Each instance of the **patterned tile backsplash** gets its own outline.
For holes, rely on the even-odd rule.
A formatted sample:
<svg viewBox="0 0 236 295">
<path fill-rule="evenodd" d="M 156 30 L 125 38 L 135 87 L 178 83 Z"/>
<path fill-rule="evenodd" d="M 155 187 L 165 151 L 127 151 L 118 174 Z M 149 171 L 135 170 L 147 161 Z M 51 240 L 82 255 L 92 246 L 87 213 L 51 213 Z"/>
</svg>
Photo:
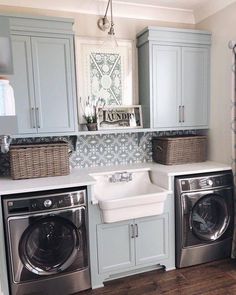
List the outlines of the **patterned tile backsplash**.
<svg viewBox="0 0 236 295">
<path fill-rule="evenodd" d="M 72 153 L 70 159 L 71 168 L 83 168 L 101 166 L 106 166 L 127 164 L 151 162 L 152 160 L 152 144 L 151 140 L 153 136 L 181 135 L 186 134 L 196 134 L 196 131 L 190 130 L 192 131 L 179 131 L 157 132 L 133 133 L 114 134 L 92 135 L 88 135 L 64 137 L 49 137 L 33 138 L 13 139 L 12 143 L 17 144 L 59 141 L 64 140 L 69 142 Z M 0 175 L 10 175 L 9 160 L 9 154 L 0 154 Z"/>
</svg>

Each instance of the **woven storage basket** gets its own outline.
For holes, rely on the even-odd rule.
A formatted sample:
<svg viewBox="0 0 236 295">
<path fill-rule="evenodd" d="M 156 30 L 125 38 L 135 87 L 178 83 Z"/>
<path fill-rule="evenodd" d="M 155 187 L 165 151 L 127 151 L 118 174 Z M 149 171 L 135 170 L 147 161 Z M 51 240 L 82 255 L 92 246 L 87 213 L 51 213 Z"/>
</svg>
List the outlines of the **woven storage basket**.
<svg viewBox="0 0 236 295">
<path fill-rule="evenodd" d="M 69 163 L 68 144 L 64 142 L 58 142 L 56 143 L 35 144 L 25 145 L 12 145 L 10 149 L 10 163 L 11 175 L 13 179 L 20 179 L 33 178 L 55 176 L 68 175 L 70 171 L 69 168 Z"/>
<path fill-rule="evenodd" d="M 206 161 L 207 136 L 184 136 L 182 137 L 154 137 L 152 142 L 153 154 L 153 159 L 155 162 L 167 165 L 175 165 L 188 163 L 201 162 Z"/>
</svg>

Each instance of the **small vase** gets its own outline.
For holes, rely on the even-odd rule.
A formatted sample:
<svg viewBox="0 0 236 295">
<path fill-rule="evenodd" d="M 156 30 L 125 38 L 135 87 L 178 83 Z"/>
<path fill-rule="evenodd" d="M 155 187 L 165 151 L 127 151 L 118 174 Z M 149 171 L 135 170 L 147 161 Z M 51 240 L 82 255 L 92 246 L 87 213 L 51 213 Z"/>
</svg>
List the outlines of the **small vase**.
<svg viewBox="0 0 236 295">
<path fill-rule="evenodd" d="M 88 131 L 96 131 L 97 129 L 97 123 L 88 123 L 87 126 Z"/>
</svg>

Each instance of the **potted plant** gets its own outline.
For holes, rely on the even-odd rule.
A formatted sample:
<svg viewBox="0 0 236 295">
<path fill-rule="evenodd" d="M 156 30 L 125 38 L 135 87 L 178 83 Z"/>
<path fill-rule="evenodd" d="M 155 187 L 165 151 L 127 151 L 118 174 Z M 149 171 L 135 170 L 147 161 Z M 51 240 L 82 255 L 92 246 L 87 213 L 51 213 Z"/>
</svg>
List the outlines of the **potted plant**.
<svg viewBox="0 0 236 295">
<path fill-rule="evenodd" d="M 89 96 L 88 99 L 86 102 L 85 108 L 84 111 L 84 117 L 86 121 L 87 124 L 86 124 L 89 131 L 93 131 L 97 130 L 97 119 L 96 106 L 91 103 L 90 98 Z"/>
</svg>

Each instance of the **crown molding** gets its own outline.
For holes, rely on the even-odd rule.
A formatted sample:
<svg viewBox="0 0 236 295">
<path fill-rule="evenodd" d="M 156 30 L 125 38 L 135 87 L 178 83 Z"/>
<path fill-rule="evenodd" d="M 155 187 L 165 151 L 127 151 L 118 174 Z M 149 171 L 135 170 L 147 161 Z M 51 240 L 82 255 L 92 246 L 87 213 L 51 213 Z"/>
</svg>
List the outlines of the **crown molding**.
<svg viewBox="0 0 236 295">
<path fill-rule="evenodd" d="M 223 9 L 232 4 L 236 2 L 236 0 L 223 0 L 225 1 L 219 0 L 211 0 L 209 1 L 203 5 L 199 6 L 194 9 L 195 23 L 198 23 L 211 16 Z"/>
<path fill-rule="evenodd" d="M 114 16 L 119 17 L 150 20 L 179 23 L 190 24 L 194 24 L 198 23 L 228 6 L 231 4 L 236 2 L 236 0 L 210 0 L 201 5 L 199 5 L 193 9 L 183 9 L 146 4 L 136 3 L 132 2 L 135 0 L 126 1 L 118 0 L 113 0 Z M 77 13 L 99 15 L 104 15 L 108 0 L 60 0 L 62 1 L 54 0 L 42 0 L 38 1 L 30 0 L 0 0 L 0 5 L 21 8 L 27 8 L 47 10 L 71 12 L 72 13 Z"/>
<path fill-rule="evenodd" d="M 120 17 L 138 19 L 142 19 L 160 21 L 181 23 L 190 24 L 194 24 L 195 20 L 193 10 L 187 9 L 182 9 L 152 5 L 144 4 L 140 4 L 129 2 L 125 2 L 113 0 L 113 9 L 115 17 Z M 107 4 L 107 0 L 60 0 L 62 1 L 54 0 L 39 0 L 41 1 L 25 0 L 20 1 L 18 0 L 0 0 L 0 5 L 20 7 L 21 8 L 43 9 L 50 10 L 63 11 L 77 13 L 99 15 L 103 15 L 105 11 Z"/>
<path fill-rule="evenodd" d="M 179 23 L 194 24 L 195 20 L 193 10 L 159 6 L 158 5 L 140 4 L 130 2 L 114 1 L 114 14 L 118 17 L 122 17 L 140 19 L 153 20 L 157 21 L 174 22 Z"/>
</svg>

